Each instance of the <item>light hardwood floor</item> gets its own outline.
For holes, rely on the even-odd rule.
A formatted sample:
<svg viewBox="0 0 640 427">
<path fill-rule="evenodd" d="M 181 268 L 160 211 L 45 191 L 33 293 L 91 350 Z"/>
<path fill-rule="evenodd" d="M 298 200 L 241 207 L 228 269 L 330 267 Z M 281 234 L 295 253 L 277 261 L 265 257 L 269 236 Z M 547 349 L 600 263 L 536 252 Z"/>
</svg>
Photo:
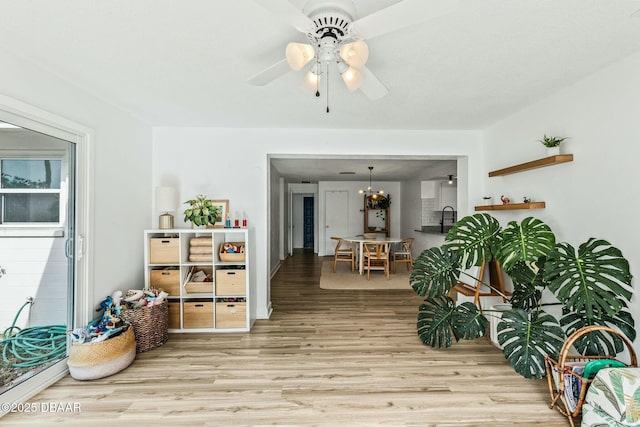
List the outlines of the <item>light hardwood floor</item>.
<svg viewBox="0 0 640 427">
<path fill-rule="evenodd" d="M 249 334 L 173 334 L 164 346 L 139 355 L 131 366 L 119 374 L 99 380 L 83 382 L 66 377 L 29 401 L 38 405 L 45 402 L 80 404 L 81 413 L 50 413 L 10 414 L 0 419 L 1 425 L 125 426 L 137 425 L 174 426 L 280 425 L 299 426 L 315 425 L 370 426 L 567 426 L 566 418 L 548 407 L 549 397 L 545 381 L 524 379 L 513 372 L 500 352 L 484 339 L 460 343 L 447 350 L 435 350 L 424 346 L 418 339 L 415 329 L 417 309 L 421 300 L 411 290 L 333 291 L 318 289 L 321 259 L 309 253 L 298 252 L 287 260 L 272 282 L 273 313 L 270 320 L 257 320 Z"/>
</svg>

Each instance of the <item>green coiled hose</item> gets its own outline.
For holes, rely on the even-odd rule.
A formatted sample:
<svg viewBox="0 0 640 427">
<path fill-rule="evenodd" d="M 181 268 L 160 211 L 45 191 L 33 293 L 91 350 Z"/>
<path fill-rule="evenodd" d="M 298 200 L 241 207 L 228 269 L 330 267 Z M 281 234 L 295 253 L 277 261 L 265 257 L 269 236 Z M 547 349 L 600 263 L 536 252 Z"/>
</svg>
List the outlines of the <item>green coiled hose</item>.
<svg viewBox="0 0 640 427">
<path fill-rule="evenodd" d="M 67 333 L 65 325 L 54 325 L 34 327 L 22 329 L 15 326 L 20 314 L 25 307 L 34 301 L 30 299 L 25 302 L 16 315 L 10 328 L 6 329 L 3 333 L 0 341 L 0 345 L 4 362 L 9 364 L 13 367 L 20 368 L 26 368 L 39 366 L 52 361 L 60 359 L 66 355 L 67 340 L 66 337 Z"/>
</svg>

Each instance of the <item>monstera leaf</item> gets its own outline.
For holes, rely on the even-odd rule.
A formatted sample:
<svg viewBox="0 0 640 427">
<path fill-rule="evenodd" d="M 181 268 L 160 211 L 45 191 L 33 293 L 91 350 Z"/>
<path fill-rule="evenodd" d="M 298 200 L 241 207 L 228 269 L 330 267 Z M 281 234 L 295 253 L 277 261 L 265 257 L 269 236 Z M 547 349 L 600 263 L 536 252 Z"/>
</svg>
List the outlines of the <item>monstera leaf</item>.
<svg viewBox="0 0 640 427">
<path fill-rule="evenodd" d="M 633 342 L 635 340 L 636 334 L 633 317 L 629 311 L 619 311 L 615 317 L 611 317 L 604 314 L 593 319 L 590 324 L 584 313 L 569 313 L 563 316 L 560 321 L 561 326 L 564 327 L 568 336 L 580 329 L 585 327 L 594 325 L 603 326 L 608 326 L 618 330 Z M 606 333 L 598 330 L 584 334 L 574 341 L 574 346 L 580 354 L 587 355 L 617 354 L 624 350 L 625 346 L 622 340 L 619 336 Z"/>
<path fill-rule="evenodd" d="M 418 334 L 422 342 L 435 348 L 451 347 L 454 338 L 457 342 L 461 339 L 471 340 L 481 337 L 486 333 L 488 322 L 473 303 L 466 302 L 456 307 L 455 302 L 447 296 L 442 296 L 435 298 L 427 298 L 420 306 L 417 325 Z"/>
<path fill-rule="evenodd" d="M 415 292 L 419 295 L 433 298 L 448 294 L 451 289 L 457 284 L 457 278 L 459 274 L 459 270 L 457 266 L 455 254 L 449 251 L 444 251 L 438 247 L 434 247 L 423 251 L 419 257 L 414 261 L 413 268 L 410 278 L 410 283 Z"/>
<path fill-rule="evenodd" d="M 520 309 L 513 309 L 502 314 L 502 320 L 498 325 L 498 341 L 503 347 L 503 353 L 516 372 L 527 378 L 542 378 L 546 375 L 545 356 L 548 355 L 556 359 L 564 341 L 564 334 L 556 319 L 543 311 L 534 312 L 530 314 Z"/>
<path fill-rule="evenodd" d="M 451 347 L 455 336 L 451 320 L 455 307 L 455 302 L 450 298 L 446 296 L 442 296 L 435 298 L 428 298 L 420 305 L 417 324 L 417 332 L 422 342 L 426 345 L 436 348 L 446 348 Z"/>
<path fill-rule="evenodd" d="M 475 266 L 479 266 L 482 262 L 491 260 L 494 256 L 495 249 L 499 243 L 500 226 L 498 220 L 487 214 L 476 214 L 474 215 L 465 217 L 458 221 L 455 226 L 451 229 L 447 235 L 445 248 L 456 252 L 461 264 L 462 268 L 466 269 Z"/>
<path fill-rule="evenodd" d="M 510 276 L 512 280 L 514 288 L 512 294 L 510 302 L 514 308 L 521 308 L 525 310 L 536 310 L 540 306 L 542 295 L 542 290 L 546 284 L 543 281 L 543 270 L 534 271 L 527 263 L 520 261 L 512 268 Z M 540 258 L 544 260 L 545 256 Z"/>
<path fill-rule="evenodd" d="M 618 312 L 627 306 L 625 301 L 630 301 L 632 293 L 631 288 L 631 276 L 628 262 L 622 255 L 620 250 L 610 245 L 607 241 L 592 238 L 580 245 L 577 252 L 572 246 L 566 243 L 559 243 L 554 251 L 548 256 L 545 265 L 545 280 L 549 280 L 548 287 L 570 312 L 582 313 L 588 324 L 593 324 L 598 317 L 606 316 L 615 317 Z"/>
<path fill-rule="evenodd" d="M 513 221 L 509 222 L 507 226 L 502 233 L 502 241 L 497 256 L 501 266 L 507 273 L 511 274 L 511 270 L 520 262 L 530 265 L 535 270 L 535 263 L 541 256 L 545 256 L 554 249 L 555 243 L 555 236 L 551 230 L 545 223 L 538 219 L 527 217 L 520 223 Z"/>
<path fill-rule="evenodd" d="M 484 336 L 486 333 L 489 323 L 485 316 L 481 314 L 477 307 L 472 302 L 465 302 L 455 307 L 452 317 L 452 322 L 455 335 L 458 341 L 459 339 L 472 340 Z"/>
</svg>

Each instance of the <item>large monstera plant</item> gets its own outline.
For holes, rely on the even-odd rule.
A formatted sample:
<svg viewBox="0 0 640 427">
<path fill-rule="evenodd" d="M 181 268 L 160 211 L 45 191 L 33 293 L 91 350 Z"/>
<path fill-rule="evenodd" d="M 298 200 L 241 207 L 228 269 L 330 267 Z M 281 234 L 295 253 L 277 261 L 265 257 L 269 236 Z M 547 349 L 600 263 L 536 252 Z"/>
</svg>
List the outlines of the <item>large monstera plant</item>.
<svg viewBox="0 0 640 427">
<path fill-rule="evenodd" d="M 450 230 L 443 246 L 427 249 L 416 259 L 410 281 L 414 291 L 425 298 L 419 309 L 417 328 L 420 339 L 427 345 L 439 348 L 448 347 L 460 339 L 475 339 L 485 335 L 488 327 L 487 316 L 496 314 L 490 310 L 482 310 L 470 301 L 457 305 L 449 295 L 461 275 L 468 274 L 472 267 L 496 260 L 513 283 L 513 293 L 504 296 L 511 303 L 511 310 L 502 313 L 502 320 L 498 326 L 498 341 L 503 347 L 503 353 L 517 373 L 528 378 L 545 376 L 545 354 L 556 359 L 566 337 L 584 326 L 605 325 L 617 329 L 633 341 L 635 337 L 634 321 L 627 307 L 632 295 L 629 264 L 620 251 L 605 240 L 591 238 L 576 249 L 568 243 L 558 243 L 550 227 L 538 219 L 530 217 L 519 222 L 511 221 L 503 229 L 497 220 L 488 214 L 481 213 L 463 218 Z M 625 348 L 619 337 L 597 330 L 583 336 L 574 343 L 576 348 L 582 355 L 617 354 Z M 562 314 L 559 320 L 543 309 L 552 304 L 562 304 Z"/>
</svg>

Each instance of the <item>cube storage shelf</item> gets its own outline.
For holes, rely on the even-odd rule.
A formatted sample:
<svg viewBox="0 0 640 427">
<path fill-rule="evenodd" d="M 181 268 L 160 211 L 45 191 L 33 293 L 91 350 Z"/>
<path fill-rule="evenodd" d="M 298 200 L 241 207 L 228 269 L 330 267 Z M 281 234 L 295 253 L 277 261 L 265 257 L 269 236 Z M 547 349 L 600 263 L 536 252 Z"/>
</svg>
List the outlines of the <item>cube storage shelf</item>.
<svg viewBox="0 0 640 427">
<path fill-rule="evenodd" d="M 144 230 L 145 266 L 145 286 L 165 290 L 168 294 L 168 327 L 170 332 L 246 332 L 250 330 L 249 303 L 249 266 L 248 247 L 249 237 L 247 229 L 174 229 L 170 230 Z M 243 251 L 230 254 L 220 251 L 226 242 Z M 193 280 L 195 275 L 206 276 L 208 281 Z"/>
</svg>

